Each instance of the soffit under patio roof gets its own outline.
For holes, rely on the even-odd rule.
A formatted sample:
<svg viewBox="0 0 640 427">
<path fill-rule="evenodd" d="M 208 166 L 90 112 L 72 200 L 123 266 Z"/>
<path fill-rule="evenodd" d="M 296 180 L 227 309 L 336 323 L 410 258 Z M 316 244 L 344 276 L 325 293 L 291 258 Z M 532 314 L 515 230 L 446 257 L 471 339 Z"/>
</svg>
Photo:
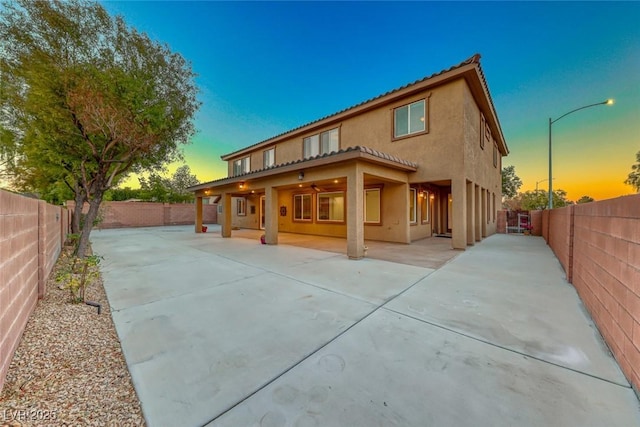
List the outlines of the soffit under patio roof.
<svg viewBox="0 0 640 427">
<path fill-rule="evenodd" d="M 187 188 L 188 191 L 196 191 L 244 181 L 250 179 L 262 178 L 288 172 L 293 172 L 301 170 L 345 161 L 358 159 L 383 165 L 394 169 L 403 170 L 409 172 L 414 172 L 418 169 L 418 165 L 413 162 L 401 159 L 395 156 L 362 146 L 355 146 L 339 150 L 339 151 L 285 163 L 239 175 L 231 177 L 223 178 Z"/>
</svg>

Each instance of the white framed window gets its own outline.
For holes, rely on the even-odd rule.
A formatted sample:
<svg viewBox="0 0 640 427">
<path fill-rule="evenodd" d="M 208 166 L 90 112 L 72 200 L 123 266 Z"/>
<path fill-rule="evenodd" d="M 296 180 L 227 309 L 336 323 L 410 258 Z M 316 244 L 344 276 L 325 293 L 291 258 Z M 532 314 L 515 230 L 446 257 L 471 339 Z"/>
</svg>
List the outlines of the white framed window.
<svg viewBox="0 0 640 427">
<path fill-rule="evenodd" d="M 420 203 L 421 203 L 421 222 L 424 224 L 429 222 L 430 204 L 430 197 L 428 192 L 426 191 L 425 191 L 421 193 L 422 195 Z"/>
<path fill-rule="evenodd" d="M 320 136 L 320 154 L 327 154 L 333 152 L 339 151 L 339 133 L 337 128 L 321 133 Z"/>
<path fill-rule="evenodd" d="M 303 139 L 303 158 L 307 159 L 319 155 L 326 154 L 340 150 L 339 149 L 339 132 L 338 127 L 318 134 L 307 137 Z"/>
<path fill-rule="evenodd" d="M 311 221 L 312 205 L 312 198 L 311 194 L 298 194 L 293 196 L 293 217 L 294 221 Z"/>
<path fill-rule="evenodd" d="M 313 135 L 303 139 L 303 156 L 305 159 L 313 157 L 319 155 L 319 135 Z"/>
<path fill-rule="evenodd" d="M 496 197 L 495 193 L 492 193 L 492 204 L 493 220 L 494 224 L 496 221 Z"/>
<path fill-rule="evenodd" d="M 416 102 L 396 108 L 394 111 L 394 137 L 397 138 L 425 131 L 426 129 L 426 103 L 424 99 Z"/>
<path fill-rule="evenodd" d="M 236 212 L 237 216 L 246 216 L 246 199 L 244 198 L 237 198 L 236 201 Z"/>
<path fill-rule="evenodd" d="M 381 193 L 380 188 L 373 188 L 371 189 L 364 189 L 364 222 L 370 224 L 381 224 Z"/>
<path fill-rule="evenodd" d="M 275 165 L 275 148 L 276 147 L 263 151 L 263 168 L 266 168 L 271 167 Z"/>
<path fill-rule="evenodd" d="M 246 173 L 250 172 L 250 157 L 244 157 L 246 158 L 239 159 L 234 161 L 233 166 L 233 175 L 236 176 Z"/>
<path fill-rule="evenodd" d="M 411 224 L 415 224 L 417 221 L 417 190 L 414 188 L 410 188 L 410 192 L 409 197 L 410 195 L 409 206 L 409 220 Z"/>
<path fill-rule="evenodd" d="M 317 198 L 317 220 L 320 222 L 343 222 L 345 213 L 345 201 L 344 192 L 328 192 L 326 193 L 318 193 Z"/>
<path fill-rule="evenodd" d="M 485 135 L 486 121 L 484 116 L 481 112 L 480 115 L 480 142 L 480 148 L 484 150 L 485 142 Z"/>
</svg>

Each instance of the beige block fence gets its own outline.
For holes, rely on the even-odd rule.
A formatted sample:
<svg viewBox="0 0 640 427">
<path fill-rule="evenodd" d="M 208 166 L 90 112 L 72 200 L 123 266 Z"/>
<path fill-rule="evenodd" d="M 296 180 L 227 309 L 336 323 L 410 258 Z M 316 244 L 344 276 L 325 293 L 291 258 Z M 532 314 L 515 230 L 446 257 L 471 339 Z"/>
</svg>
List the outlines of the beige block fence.
<svg viewBox="0 0 640 427">
<path fill-rule="evenodd" d="M 156 226 L 179 225 L 195 225 L 195 215 L 196 211 L 195 204 L 177 204 L 145 202 L 106 201 L 101 204 L 100 213 L 102 220 L 96 227 L 100 229 Z M 203 205 L 203 224 L 217 224 L 217 204 Z M 74 210 L 75 202 L 69 200 L 66 204 L 70 212 Z M 84 204 L 83 212 L 88 212 L 88 204 Z"/>
<path fill-rule="evenodd" d="M 4 383 L 5 376 L 28 320 L 36 305 L 38 299 L 45 296 L 47 279 L 60 253 L 69 229 L 69 213 L 64 207 L 49 205 L 43 201 L 25 197 L 0 190 L 0 391 Z"/>
<path fill-rule="evenodd" d="M 624 373 L 638 394 L 640 389 L 640 194 L 584 204 L 574 205 L 558 209 L 531 212 L 535 235 L 537 224 L 541 224 L 538 235 L 543 236 L 564 268 L 568 282 L 572 283 Z"/>
</svg>

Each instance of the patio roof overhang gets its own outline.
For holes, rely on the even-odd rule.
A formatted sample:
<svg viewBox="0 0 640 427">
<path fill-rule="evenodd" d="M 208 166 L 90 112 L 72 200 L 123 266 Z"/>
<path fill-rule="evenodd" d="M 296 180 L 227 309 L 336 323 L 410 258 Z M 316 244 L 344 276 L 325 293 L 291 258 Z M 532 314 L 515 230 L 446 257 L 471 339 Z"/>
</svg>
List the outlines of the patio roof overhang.
<svg viewBox="0 0 640 427">
<path fill-rule="evenodd" d="M 249 179 L 256 179 L 274 176 L 285 173 L 295 172 L 307 169 L 353 160 L 360 160 L 384 166 L 393 169 L 408 172 L 415 172 L 419 166 L 416 163 L 401 159 L 392 155 L 374 150 L 370 148 L 361 146 L 353 146 L 339 151 L 317 156 L 307 159 L 282 164 L 240 175 L 220 179 L 190 187 L 186 190 L 197 192 L 203 190 L 211 190 L 215 188 L 237 183 L 243 182 Z"/>
</svg>

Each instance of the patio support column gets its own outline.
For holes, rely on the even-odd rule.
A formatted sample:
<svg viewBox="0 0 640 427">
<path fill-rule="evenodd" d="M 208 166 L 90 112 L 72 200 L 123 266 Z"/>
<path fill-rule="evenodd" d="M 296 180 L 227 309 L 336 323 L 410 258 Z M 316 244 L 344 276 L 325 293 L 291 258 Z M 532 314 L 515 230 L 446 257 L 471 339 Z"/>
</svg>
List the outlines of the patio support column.
<svg viewBox="0 0 640 427">
<path fill-rule="evenodd" d="M 278 245 L 278 189 L 271 187 L 265 187 L 265 243 L 272 245 Z"/>
<path fill-rule="evenodd" d="M 474 245 L 475 241 L 474 234 L 474 217 L 473 213 L 475 209 L 474 199 L 473 184 L 471 181 L 466 181 L 466 191 L 465 195 L 466 201 L 466 245 Z"/>
<path fill-rule="evenodd" d="M 223 207 L 221 229 L 221 237 L 231 237 L 231 233 L 232 215 L 231 216 L 232 203 L 231 194 L 227 193 L 223 193 L 220 202 L 222 202 Z"/>
<path fill-rule="evenodd" d="M 465 203 L 467 194 L 467 187 L 465 178 L 451 180 L 451 191 L 452 201 L 451 205 L 452 215 L 452 249 L 465 249 L 467 244 L 467 227 L 472 226 L 472 224 L 467 224 L 467 209 L 468 203 Z"/>
<path fill-rule="evenodd" d="M 347 220 L 347 254 L 350 259 L 360 259 L 364 257 L 364 222 L 363 218 L 364 204 L 364 177 L 360 166 L 357 162 L 347 175 L 347 204 L 346 208 Z"/>
<path fill-rule="evenodd" d="M 195 232 L 198 233 L 202 233 L 202 229 L 203 207 L 203 197 L 199 196 L 196 197 L 195 210 L 196 208 L 195 217 Z"/>
<path fill-rule="evenodd" d="M 481 229 L 481 237 L 486 239 L 487 235 L 487 216 L 488 194 L 488 190 L 483 188 L 481 191 L 481 196 L 482 204 L 481 202 L 482 209 L 481 218 L 482 216 Z"/>
<path fill-rule="evenodd" d="M 481 241 L 481 210 L 480 191 L 480 187 L 476 183 L 475 187 L 474 198 L 474 215 L 475 225 L 474 223 L 475 229 L 475 239 L 477 242 Z"/>
<path fill-rule="evenodd" d="M 399 185 L 400 192 L 396 202 L 400 208 L 401 213 L 397 223 L 403 228 L 402 233 L 402 238 L 398 242 L 402 243 L 411 244 L 411 227 L 409 215 L 410 215 L 410 199 L 411 197 L 410 186 L 408 182 L 404 183 Z M 416 213 L 419 213 L 418 209 Z"/>
</svg>

